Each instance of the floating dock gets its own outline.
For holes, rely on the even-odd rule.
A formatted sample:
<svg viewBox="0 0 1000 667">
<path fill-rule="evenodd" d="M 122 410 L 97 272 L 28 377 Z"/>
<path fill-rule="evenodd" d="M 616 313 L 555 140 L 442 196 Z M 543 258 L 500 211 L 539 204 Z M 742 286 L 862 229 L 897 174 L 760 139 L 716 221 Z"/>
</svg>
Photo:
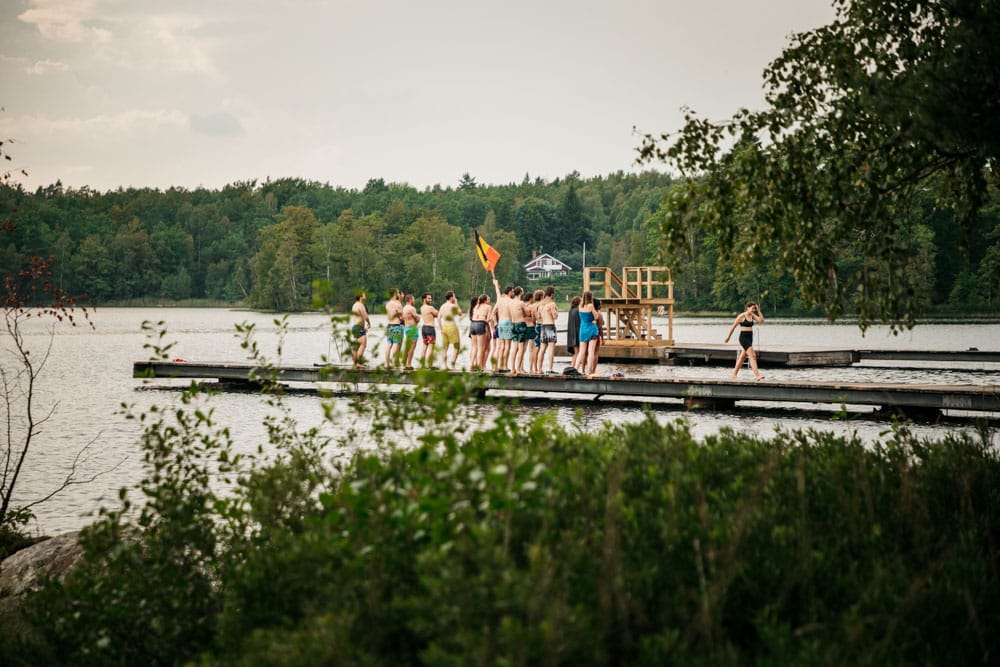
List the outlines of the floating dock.
<svg viewBox="0 0 1000 667">
<path fill-rule="evenodd" d="M 645 378 L 618 378 L 551 375 L 518 375 L 475 373 L 470 375 L 482 396 L 491 391 L 580 395 L 597 400 L 607 397 L 643 399 L 681 399 L 688 408 L 728 409 L 740 401 L 876 406 L 884 410 L 931 417 L 943 410 L 1000 413 L 1000 385 L 922 385 L 867 383 L 752 381 L 707 379 Z M 422 371 L 404 372 L 380 369 L 356 370 L 341 366 L 282 366 L 274 370 L 274 382 L 337 383 L 344 385 L 396 385 L 417 384 Z M 250 364 L 167 361 L 146 361 L 133 363 L 133 378 L 151 378 L 212 379 L 225 383 L 246 386 L 254 383 L 256 367 Z"/>
<path fill-rule="evenodd" d="M 851 349 L 789 346 L 774 346 L 756 350 L 760 367 L 846 367 L 864 361 L 923 361 L 945 364 L 960 362 L 1000 363 L 1000 351 L 962 350 L 951 351 L 933 350 Z M 725 344 L 676 344 L 664 346 L 602 346 L 599 353 L 601 362 L 650 363 L 668 365 L 730 365 L 734 363 L 738 350 L 736 346 Z M 563 344 L 556 347 L 556 356 L 569 356 Z"/>
</svg>

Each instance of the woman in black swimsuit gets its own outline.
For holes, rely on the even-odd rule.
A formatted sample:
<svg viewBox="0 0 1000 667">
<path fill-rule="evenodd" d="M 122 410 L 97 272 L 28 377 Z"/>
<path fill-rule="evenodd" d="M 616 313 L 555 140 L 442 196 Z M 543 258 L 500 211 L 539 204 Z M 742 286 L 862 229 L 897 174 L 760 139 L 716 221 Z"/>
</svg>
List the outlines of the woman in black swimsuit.
<svg viewBox="0 0 1000 667">
<path fill-rule="evenodd" d="M 489 353 L 490 341 L 487 328 L 487 322 L 491 309 L 489 296 L 483 294 L 477 298 L 475 307 L 470 310 L 470 336 L 471 340 L 470 363 L 470 371 L 483 370 Z"/>
<path fill-rule="evenodd" d="M 753 346 L 753 323 L 762 323 L 764 319 L 757 304 L 753 302 L 748 302 L 744 311 L 735 318 L 725 340 L 727 344 L 738 326 L 740 330 L 739 339 L 741 347 L 733 373 L 733 379 L 737 379 L 739 370 L 745 360 L 749 357 L 751 368 L 757 381 L 765 378 L 758 370 L 756 350 Z"/>
</svg>

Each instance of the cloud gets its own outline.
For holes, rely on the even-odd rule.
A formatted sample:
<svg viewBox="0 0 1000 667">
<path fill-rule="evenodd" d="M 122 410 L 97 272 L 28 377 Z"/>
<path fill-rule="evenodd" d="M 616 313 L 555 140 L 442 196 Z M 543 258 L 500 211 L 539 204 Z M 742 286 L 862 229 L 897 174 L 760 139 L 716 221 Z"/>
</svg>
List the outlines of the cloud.
<svg viewBox="0 0 1000 667">
<path fill-rule="evenodd" d="M 28 58 L 0 55 L 0 65 L 8 65 L 20 69 L 28 75 L 42 75 L 52 72 L 62 72 L 70 69 L 68 64 L 64 62 L 46 59 L 42 60 L 32 60 Z"/>
<path fill-rule="evenodd" d="M 95 25 L 94 3 L 87 0 L 32 0 L 30 8 L 21 13 L 17 18 L 22 22 L 34 25 L 42 36 L 55 41 L 68 42 L 88 42 L 102 44 L 110 42 L 112 34 L 108 29 Z"/>
<path fill-rule="evenodd" d="M 123 133 L 151 129 L 178 128 L 183 127 L 187 121 L 186 115 L 176 110 L 146 110 L 125 110 L 112 114 L 101 114 L 85 118 L 51 118 L 40 116 L 28 116 L 6 119 L 6 123 L 0 121 L 0 129 L 6 124 L 18 131 L 20 136 L 28 137 L 53 135 L 100 136 L 118 136 Z"/>
<path fill-rule="evenodd" d="M 180 14 L 166 15 L 150 15 L 141 19 L 138 31 L 159 47 L 154 51 L 156 60 L 161 66 L 170 71 L 200 73 L 216 75 L 217 70 L 205 47 L 207 38 L 199 34 L 207 23 L 197 16 Z"/>
<path fill-rule="evenodd" d="M 58 72 L 68 71 L 69 67 L 68 64 L 59 61 L 47 60 L 33 61 L 25 67 L 25 72 L 31 75 L 43 75 L 51 71 Z"/>
<path fill-rule="evenodd" d="M 112 62 L 119 67 L 142 70 L 205 74 L 218 78 L 218 71 L 211 55 L 211 48 L 217 40 L 212 31 L 220 24 L 203 10 L 185 12 L 173 10 L 170 4 L 141 10 L 122 3 L 98 2 L 94 0 L 30 0 L 28 8 L 17 16 L 20 21 L 35 27 L 41 36 L 53 42 L 83 46 L 94 50 L 91 54 L 80 52 L 81 59 L 93 54 L 103 62 Z"/>
<path fill-rule="evenodd" d="M 191 129 L 199 133 L 214 136 L 227 137 L 244 135 L 244 130 L 238 119 L 231 114 L 223 112 L 200 115 L 191 115 L 189 122 Z"/>
</svg>

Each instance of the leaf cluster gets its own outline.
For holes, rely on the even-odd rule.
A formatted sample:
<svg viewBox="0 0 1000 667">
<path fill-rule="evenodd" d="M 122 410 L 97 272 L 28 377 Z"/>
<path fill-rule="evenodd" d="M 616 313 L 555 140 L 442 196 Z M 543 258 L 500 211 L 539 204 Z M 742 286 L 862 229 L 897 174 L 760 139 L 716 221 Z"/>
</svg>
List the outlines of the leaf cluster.
<svg viewBox="0 0 1000 667">
<path fill-rule="evenodd" d="M 989 181 L 998 182 L 1000 150 L 995 127 L 1000 100 L 997 64 L 1000 59 L 1000 6 L 997 2 L 916 0 L 836 0 L 837 20 L 827 26 L 793 36 L 787 49 L 763 72 L 767 107 L 761 111 L 741 110 L 725 123 L 713 123 L 688 112 L 684 127 L 674 135 L 646 136 L 639 151 L 641 160 L 663 159 L 691 178 L 670 191 L 654 221 L 662 232 L 667 252 L 682 252 L 691 227 L 714 234 L 725 263 L 760 266 L 767 261 L 790 273 L 807 304 L 821 306 L 831 319 L 853 310 L 863 327 L 876 320 L 909 327 L 926 308 L 926 300 L 907 278 L 907 267 L 920 248 L 909 228 L 921 192 L 940 186 L 939 206 L 953 211 L 956 223 L 969 230 L 982 206 Z M 846 254 L 861 260 L 848 266 L 838 260 Z"/>
</svg>

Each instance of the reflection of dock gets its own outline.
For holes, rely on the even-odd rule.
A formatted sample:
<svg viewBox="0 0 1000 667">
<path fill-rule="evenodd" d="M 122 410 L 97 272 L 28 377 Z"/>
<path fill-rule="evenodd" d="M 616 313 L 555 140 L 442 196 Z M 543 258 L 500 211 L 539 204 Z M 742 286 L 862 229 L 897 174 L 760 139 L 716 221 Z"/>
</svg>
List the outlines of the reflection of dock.
<svg viewBox="0 0 1000 667">
<path fill-rule="evenodd" d="M 809 403 L 835 405 L 868 405 L 890 410 L 933 414 L 941 410 L 1000 412 L 1000 386 L 958 385 L 918 385 L 871 383 L 740 381 L 710 379 L 616 378 L 595 378 L 564 376 L 516 376 L 493 374 L 474 374 L 469 376 L 481 395 L 497 390 L 529 393 L 583 395 L 595 398 L 614 397 L 638 399 L 681 399 L 687 407 L 730 408 L 738 401 Z M 423 372 L 398 372 L 375 369 L 358 371 L 338 366 L 320 367 L 285 366 L 274 370 L 276 382 L 331 383 L 340 384 L 343 391 L 358 391 L 358 385 L 402 385 L 427 384 L 429 376 Z M 248 364 L 148 361 L 133 363 L 133 377 L 215 379 L 224 383 L 251 386 L 255 366 Z"/>
<path fill-rule="evenodd" d="M 758 350 L 758 359 L 761 367 L 815 367 L 848 366 L 863 361 L 921 361 L 945 364 L 956 362 L 971 362 L 1000 363 L 1000 351 L 966 350 L 962 351 L 814 348 L 798 346 L 769 346 Z M 735 361 L 738 349 L 735 345 L 711 344 L 677 344 L 657 347 L 635 346 L 631 347 L 601 346 L 600 357 L 602 362 L 658 363 L 668 365 L 729 365 Z M 564 344 L 556 348 L 556 356 L 568 356 Z"/>
</svg>

